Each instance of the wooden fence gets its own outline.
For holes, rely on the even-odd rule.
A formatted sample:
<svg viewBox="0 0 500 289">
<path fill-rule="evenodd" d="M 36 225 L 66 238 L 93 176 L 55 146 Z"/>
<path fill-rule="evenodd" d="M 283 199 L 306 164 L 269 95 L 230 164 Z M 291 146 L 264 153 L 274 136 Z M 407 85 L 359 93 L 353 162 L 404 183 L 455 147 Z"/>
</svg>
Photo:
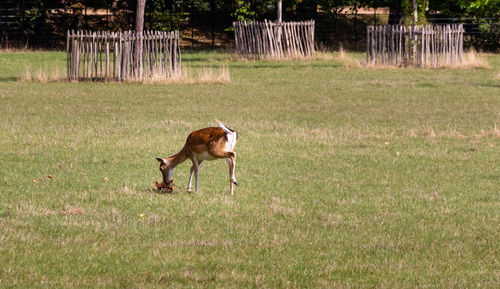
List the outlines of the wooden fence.
<svg viewBox="0 0 500 289">
<path fill-rule="evenodd" d="M 314 30 L 315 24 L 314 20 L 301 22 L 275 22 L 264 20 L 265 21 L 243 22 L 239 21 L 233 23 L 235 39 L 235 48 L 238 55 L 242 57 L 258 59 L 263 58 L 273 59 L 307 57 L 311 57 L 315 54 L 314 43 Z"/>
<path fill-rule="evenodd" d="M 368 64 L 377 64 L 401 66 L 437 67 L 447 65 L 457 64 L 461 62 L 463 58 L 463 38 L 464 30 L 462 24 L 453 24 L 451 25 L 431 25 L 417 26 L 391 25 L 381 25 L 377 26 L 369 25 L 367 28 L 367 41 L 366 60 Z"/>
<path fill-rule="evenodd" d="M 179 31 L 170 32 L 148 31 L 139 34 L 132 31 L 122 32 L 109 32 L 67 31 L 67 75 L 69 80 L 82 80 L 105 81 L 109 80 L 120 81 L 131 79 L 164 78 L 171 78 L 181 73 L 181 56 L 179 44 Z M 142 47 L 142 53 L 135 55 L 137 41 Z"/>
</svg>

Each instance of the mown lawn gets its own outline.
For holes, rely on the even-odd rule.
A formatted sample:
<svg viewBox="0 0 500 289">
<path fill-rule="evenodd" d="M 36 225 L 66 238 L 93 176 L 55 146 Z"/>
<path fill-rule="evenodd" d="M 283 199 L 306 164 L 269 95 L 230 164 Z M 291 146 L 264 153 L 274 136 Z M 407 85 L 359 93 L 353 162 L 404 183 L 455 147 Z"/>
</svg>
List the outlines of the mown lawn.
<svg viewBox="0 0 500 289">
<path fill-rule="evenodd" d="M 26 70 L 66 71 L 64 52 L 0 53 L 0 288 L 159 288 L 168 287 L 249 288 L 347 288 L 358 287 L 385 288 L 500 288 L 500 78 L 500 55 L 487 56 L 492 69 L 386 69 L 346 68 L 334 57 L 298 62 L 236 61 L 227 53 L 183 53 L 184 66 L 192 70 L 228 65 L 231 84 L 190 84 L 146 85 L 127 83 L 82 83 L 21 81 Z M 226 163 L 222 161 L 204 163 L 200 172 L 200 193 L 185 193 L 190 163 L 183 163 L 174 173 L 177 189 L 173 194 L 160 194 L 153 190 L 153 181 L 162 179 L 155 157 L 165 157 L 181 149 L 188 132 L 215 124 L 214 117 L 240 132 L 236 176 L 240 184 L 231 197 Z"/>
</svg>

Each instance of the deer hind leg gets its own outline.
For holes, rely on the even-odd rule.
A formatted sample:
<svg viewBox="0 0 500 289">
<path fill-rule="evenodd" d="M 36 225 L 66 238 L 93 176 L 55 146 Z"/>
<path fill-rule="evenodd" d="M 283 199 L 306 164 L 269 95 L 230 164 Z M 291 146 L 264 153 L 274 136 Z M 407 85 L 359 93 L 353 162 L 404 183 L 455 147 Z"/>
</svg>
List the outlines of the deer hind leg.
<svg viewBox="0 0 500 289">
<path fill-rule="evenodd" d="M 192 165 L 190 169 L 190 173 L 187 189 L 188 192 L 192 192 L 192 185 L 191 187 L 192 182 L 192 178 L 194 170 L 194 164 Z M 203 161 L 204 160 L 199 160 L 198 163 L 198 170 L 201 165 Z"/>
<path fill-rule="evenodd" d="M 226 154 L 226 161 L 228 165 L 230 178 L 230 192 L 232 196 L 234 193 L 234 185 L 239 185 L 235 177 L 236 156 L 236 153 L 232 152 L 229 152 L 227 153 Z"/>
</svg>

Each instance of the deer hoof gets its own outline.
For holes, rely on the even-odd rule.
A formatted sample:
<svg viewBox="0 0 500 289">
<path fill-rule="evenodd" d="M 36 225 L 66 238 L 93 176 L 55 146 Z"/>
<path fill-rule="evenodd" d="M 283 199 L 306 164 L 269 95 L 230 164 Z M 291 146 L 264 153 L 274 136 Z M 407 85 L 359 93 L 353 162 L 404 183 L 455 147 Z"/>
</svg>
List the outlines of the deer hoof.
<svg viewBox="0 0 500 289">
<path fill-rule="evenodd" d="M 235 180 L 231 181 L 237 186 L 239 186 L 239 183 Z"/>
</svg>

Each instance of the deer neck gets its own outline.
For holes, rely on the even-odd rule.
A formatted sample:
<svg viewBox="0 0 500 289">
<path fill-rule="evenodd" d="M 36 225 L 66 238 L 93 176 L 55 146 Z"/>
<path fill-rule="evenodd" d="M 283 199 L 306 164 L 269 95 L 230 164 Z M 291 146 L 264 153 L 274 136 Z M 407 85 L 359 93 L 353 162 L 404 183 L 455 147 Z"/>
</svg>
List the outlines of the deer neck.
<svg viewBox="0 0 500 289">
<path fill-rule="evenodd" d="M 168 164 L 166 172 L 166 180 L 164 175 L 164 183 L 168 183 L 172 180 L 172 176 L 175 168 L 177 166 L 186 160 L 187 158 L 184 148 L 179 152 L 175 154 L 174 154 L 167 158 L 168 162 Z"/>
</svg>

